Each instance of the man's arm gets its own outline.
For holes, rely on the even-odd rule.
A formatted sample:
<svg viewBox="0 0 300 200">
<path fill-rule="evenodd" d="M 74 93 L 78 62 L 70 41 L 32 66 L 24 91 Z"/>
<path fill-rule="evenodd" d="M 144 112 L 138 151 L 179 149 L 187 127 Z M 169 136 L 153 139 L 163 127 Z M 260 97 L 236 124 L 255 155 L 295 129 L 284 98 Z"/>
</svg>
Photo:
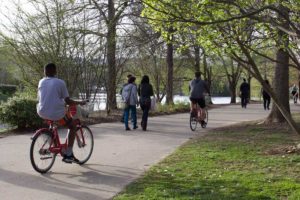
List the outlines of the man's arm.
<svg viewBox="0 0 300 200">
<path fill-rule="evenodd" d="M 65 100 L 66 104 L 69 105 L 84 105 L 88 102 L 85 100 L 77 101 L 72 99 L 68 97 L 66 97 Z"/>
<path fill-rule="evenodd" d="M 64 98 L 65 103 L 68 105 L 85 105 L 87 101 L 85 100 L 80 101 L 76 101 L 70 98 L 69 95 L 65 82 L 63 80 L 59 80 L 61 81 L 60 84 L 61 82 L 60 86 L 60 90 L 61 94 L 60 95 L 63 100 Z"/>
<path fill-rule="evenodd" d="M 209 88 L 207 82 L 204 82 L 204 87 L 206 91 L 209 95 L 210 96 L 211 96 Z"/>
</svg>

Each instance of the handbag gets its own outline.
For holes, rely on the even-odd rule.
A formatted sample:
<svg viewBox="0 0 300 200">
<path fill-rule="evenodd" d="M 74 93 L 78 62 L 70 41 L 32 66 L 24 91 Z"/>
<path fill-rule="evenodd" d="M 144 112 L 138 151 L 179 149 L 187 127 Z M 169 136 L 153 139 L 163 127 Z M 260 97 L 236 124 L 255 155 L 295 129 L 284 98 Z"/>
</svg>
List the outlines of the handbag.
<svg viewBox="0 0 300 200">
<path fill-rule="evenodd" d="M 154 97 L 152 98 L 151 99 L 151 103 L 150 110 L 154 111 L 155 109 L 156 111 L 156 98 Z"/>
<path fill-rule="evenodd" d="M 128 99 L 124 100 L 121 101 L 121 107 L 120 105 L 121 109 L 127 109 L 129 107 L 130 103 L 131 92 L 133 87 L 134 86 L 132 86 L 129 93 Z"/>
</svg>

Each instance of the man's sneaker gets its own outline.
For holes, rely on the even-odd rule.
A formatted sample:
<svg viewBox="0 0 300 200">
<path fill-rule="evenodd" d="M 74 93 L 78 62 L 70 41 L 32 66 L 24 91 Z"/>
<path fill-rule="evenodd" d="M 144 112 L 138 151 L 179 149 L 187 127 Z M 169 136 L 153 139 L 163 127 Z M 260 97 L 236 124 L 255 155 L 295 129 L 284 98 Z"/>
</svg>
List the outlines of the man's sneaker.
<svg viewBox="0 0 300 200">
<path fill-rule="evenodd" d="M 68 163 L 70 164 L 74 162 L 75 163 L 79 163 L 79 160 L 76 158 L 75 158 L 73 154 L 69 156 L 65 155 L 64 156 L 62 160 L 63 162 Z"/>
</svg>

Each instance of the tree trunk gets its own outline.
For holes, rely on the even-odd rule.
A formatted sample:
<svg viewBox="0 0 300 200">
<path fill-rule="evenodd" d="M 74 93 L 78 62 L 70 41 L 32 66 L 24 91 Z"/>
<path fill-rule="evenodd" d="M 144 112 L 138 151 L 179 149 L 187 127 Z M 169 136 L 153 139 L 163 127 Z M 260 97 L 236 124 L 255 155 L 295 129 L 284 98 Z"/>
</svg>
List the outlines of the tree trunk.
<svg viewBox="0 0 300 200">
<path fill-rule="evenodd" d="M 280 63 L 276 63 L 275 72 L 275 79 L 273 82 L 273 87 L 275 92 L 276 90 L 276 95 L 278 99 L 283 105 L 285 109 L 289 112 L 290 112 L 289 99 L 289 84 L 288 86 L 289 80 L 289 71 L 288 67 L 289 57 L 287 52 L 280 48 L 277 52 L 276 57 L 277 61 L 282 62 Z M 269 116 L 268 117 L 268 121 L 273 122 L 285 122 L 285 119 L 278 108 L 275 104 L 273 104 L 271 112 Z"/>
<path fill-rule="evenodd" d="M 249 73 L 247 80 L 247 81 L 249 85 L 249 103 L 251 99 L 251 91 L 252 93 L 251 88 L 251 81 L 252 77 Z"/>
<path fill-rule="evenodd" d="M 277 60 L 275 68 L 275 79 L 273 82 L 274 91 L 276 91 L 276 95 L 278 99 L 284 107 L 284 108 L 290 115 L 289 94 L 289 70 L 288 66 L 289 62 L 289 55 L 286 49 L 287 48 L 289 43 L 288 39 L 288 35 L 284 32 L 280 30 L 278 30 L 278 36 L 281 42 L 279 45 L 281 45 L 277 51 L 276 56 L 276 60 Z M 273 104 L 271 112 L 268 117 L 266 121 L 273 122 L 286 122 L 286 120 L 278 108 L 278 107 Z M 285 15 L 284 18 L 282 16 L 278 16 L 284 19 L 282 19 L 282 26 L 288 30 L 289 28 L 288 23 L 285 23 L 285 18 L 286 20 L 289 16 L 289 12 L 287 8 L 283 6 L 279 6 L 282 11 L 282 15 Z"/>
<path fill-rule="evenodd" d="M 230 85 L 229 86 L 231 94 L 231 99 L 230 103 L 236 103 L 236 91 L 237 85 L 235 84 L 232 83 L 234 82 L 229 82 Z"/>
<path fill-rule="evenodd" d="M 209 71 L 208 73 L 208 68 L 206 54 L 205 50 L 203 48 L 203 64 L 204 70 L 203 69 L 204 73 L 203 77 L 204 75 L 204 80 L 208 80 L 208 75 Z"/>
<path fill-rule="evenodd" d="M 173 45 L 170 41 L 167 45 L 167 70 L 168 68 L 167 83 L 166 100 L 166 104 L 171 105 L 169 104 L 173 104 Z"/>
<path fill-rule="evenodd" d="M 298 92 L 300 92 L 300 71 L 298 71 L 298 90 L 299 88 Z M 300 95 L 298 95 L 299 100 L 300 99 Z"/>
<path fill-rule="evenodd" d="M 195 72 L 199 71 L 200 73 L 200 47 L 199 46 L 195 46 L 194 48 L 195 52 L 195 63 L 194 68 Z"/>
<path fill-rule="evenodd" d="M 107 88 L 107 110 L 109 114 L 110 110 L 115 109 L 117 108 L 116 101 L 116 57 L 115 59 L 116 51 L 116 26 L 115 13 L 114 0 L 108 0 L 108 22 L 107 43 L 107 54 L 108 72 L 106 82 Z"/>
</svg>

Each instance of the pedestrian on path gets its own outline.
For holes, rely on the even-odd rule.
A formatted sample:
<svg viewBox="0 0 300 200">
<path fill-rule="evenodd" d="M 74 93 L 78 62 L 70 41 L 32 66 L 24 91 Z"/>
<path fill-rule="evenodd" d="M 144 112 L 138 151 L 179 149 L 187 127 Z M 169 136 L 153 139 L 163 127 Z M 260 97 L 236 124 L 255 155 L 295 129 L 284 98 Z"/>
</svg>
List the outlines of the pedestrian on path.
<svg viewBox="0 0 300 200">
<path fill-rule="evenodd" d="M 250 90 L 250 85 L 247 83 L 245 78 L 244 77 L 243 82 L 240 86 L 240 90 L 241 104 L 242 108 L 246 108 L 249 96 Z"/>
<path fill-rule="evenodd" d="M 127 75 L 127 80 L 125 84 L 124 83 L 120 91 L 120 95 L 122 96 L 122 93 L 123 89 L 128 83 L 129 78 L 133 76 L 130 74 Z M 121 118 L 121 122 L 124 123 L 125 113 L 125 109 L 123 109 L 123 113 Z"/>
<path fill-rule="evenodd" d="M 291 95 L 292 93 L 294 103 L 296 104 L 298 99 L 299 94 L 299 90 L 297 86 L 296 85 L 295 83 L 292 88 L 292 90 Z"/>
<path fill-rule="evenodd" d="M 271 108 L 269 108 L 271 100 L 271 99 L 270 95 L 266 92 L 266 90 L 262 88 L 263 103 L 264 109 L 264 110 L 268 110 Z M 265 83 L 270 86 L 269 81 L 267 80 L 265 80 Z"/>
<path fill-rule="evenodd" d="M 129 117 L 129 113 L 131 113 L 131 117 L 133 125 L 133 129 L 138 129 L 137 122 L 136 107 L 138 104 L 137 87 L 135 83 L 136 78 L 133 76 L 129 78 L 128 83 L 123 89 L 122 92 L 122 98 L 128 103 L 124 110 L 125 111 L 124 122 L 125 126 L 125 130 L 129 131 L 130 130 L 128 122 Z"/>
<path fill-rule="evenodd" d="M 153 96 L 153 88 L 151 84 L 150 85 L 149 77 L 146 75 L 144 75 L 139 86 L 138 90 L 138 94 L 140 98 L 140 100 L 139 100 L 142 111 L 143 111 L 141 124 L 143 131 L 146 131 L 147 127 L 148 118 L 148 114 L 151 106 L 151 96 Z"/>
</svg>

